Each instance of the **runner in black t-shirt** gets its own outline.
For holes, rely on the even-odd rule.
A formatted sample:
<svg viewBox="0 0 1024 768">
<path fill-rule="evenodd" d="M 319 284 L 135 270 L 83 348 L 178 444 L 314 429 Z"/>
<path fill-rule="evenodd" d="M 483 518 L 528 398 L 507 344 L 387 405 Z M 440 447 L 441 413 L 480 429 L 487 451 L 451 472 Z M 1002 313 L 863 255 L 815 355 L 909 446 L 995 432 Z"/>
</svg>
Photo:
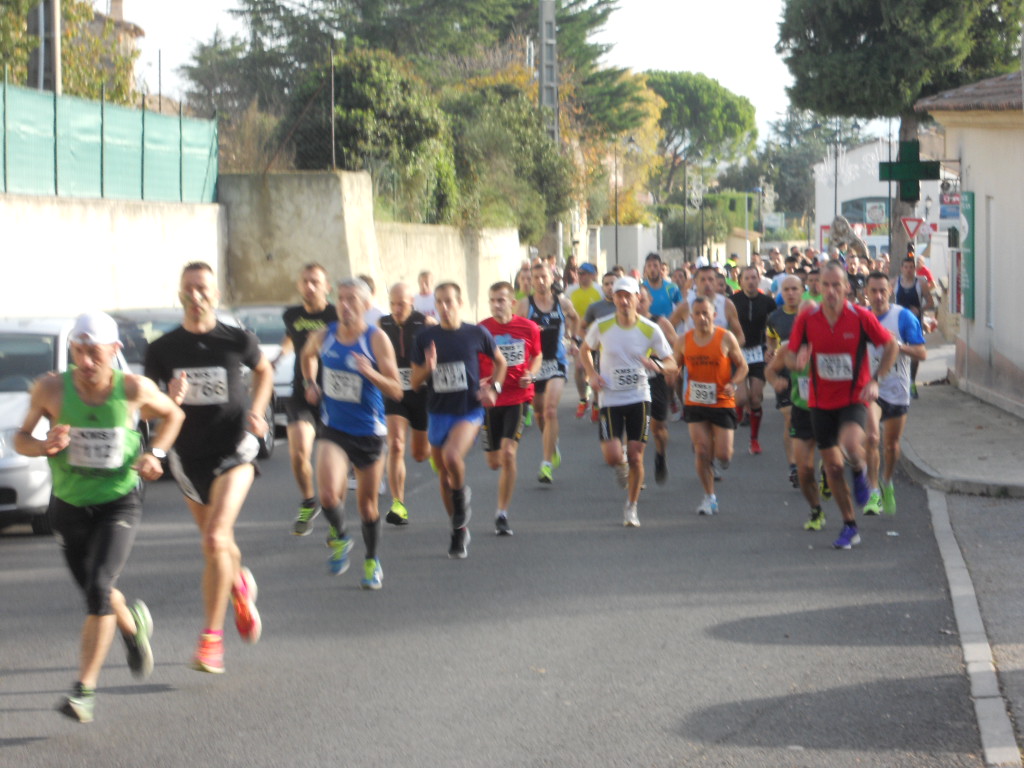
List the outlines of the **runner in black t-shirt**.
<svg viewBox="0 0 1024 768">
<path fill-rule="evenodd" d="M 254 334 L 219 323 L 214 311 L 220 296 L 211 266 L 199 261 L 185 265 L 181 279 L 179 296 L 184 307 L 183 325 L 153 342 L 147 350 L 145 372 L 151 379 L 167 385 L 169 395 L 185 412 L 185 422 L 170 455 L 170 466 L 201 533 L 205 565 L 203 584 L 205 621 L 192 665 L 197 671 L 223 673 L 223 627 L 229 596 L 234 605 L 235 623 L 244 642 L 255 643 L 261 635 L 261 621 L 255 608 L 256 584 L 249 569 L 241 566 L 241 554 L 234 538 L 233 527 L 256 473 L 254 461 L 259 449 L 256 434 L 264 434 L 268 427 L 263 417 L 273 391 L 273 368 L 262 354 Z M 244 387 L 242 364 L 252 369 L 252 402 Z"/>
<path fill-rule="evenodd" d="M 748 378 L 736 389 L 737 416 L 741 421 L 745 405 L 749 408 L 750 438 L 750 454 L 760 454 L 759 430 L 763 412 L 761 407 L 763 399 L 767 318 L 777 308 L 774 299 L 759 290 L 760 275 L 756 267 L 748 266 L 743 269 L 740 278 L 742 289 L 731 296 L 744 339 L 742 350 L 748 365 Z"/>
<path fill-rule="evenodd" d="M 484 418 L 483 406 L 492 407 L 501 391 L 507 368 L 505 359 L 487 330 L 479 326 L 461 323 L 460 312 L 462 305 L 461 290 L 456 283 L 442 283 L 434 289 L 440 325 L 424 329 L 416 337 L 411 356 L 413 390 L 428 384 L 428 437 L 434 462 L 439 473 L 441 497 L 453 525 L 449 558 L 465 558 L 470 537 L 467 526 L 470 515 L 470 489 L 465 480 L 465 457 L 476 438 Z M 494 369 L 491 379 L 480 381 L 479 355 L 494 359 Z"/>
<path fill-rule="evenodd" d="M 302 496 L 297 517 L 293 525 L 293 534 L 304 536 L 312 531 L 314 518 L 321 512 L 315 497 L 311 456 L 320 418 L 317 409 L 306 402 L 300 363 L 300 354 L 310 333 L 321 330 L 338 319 L 337 311 L 327 298 L 330 287 L 326 269 L 316 262 L 303 266 L 297 285 L 302 301 L 300 305 L 288 307 L 283 314 L 286 336 L 281 346 L 281 353 L 274 362 L 275 367 L 283 355 L 293 352 L 295 357 L 293 375 L 292 394 L 286 401 L 288 444 L 293 474 Z"/>
</svg>

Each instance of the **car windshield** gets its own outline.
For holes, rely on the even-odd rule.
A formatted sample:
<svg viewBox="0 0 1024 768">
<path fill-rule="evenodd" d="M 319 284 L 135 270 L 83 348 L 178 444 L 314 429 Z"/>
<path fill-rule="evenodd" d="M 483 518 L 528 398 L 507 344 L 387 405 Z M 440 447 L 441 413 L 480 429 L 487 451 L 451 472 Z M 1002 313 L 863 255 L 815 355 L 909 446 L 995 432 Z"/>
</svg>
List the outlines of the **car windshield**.
<svg viewBox="0 0 1024 768">
<path fill-rule="evenodd" d="M 285 335 L 285 328 L 282 311 L 272 310 L 263 310 L 255 311 L 235 308 L 234 312 L 245 327 L 256 335 L 260 344 L 280 344 Z"/>
<path fill-rule="evenodd" d="M 180 325 L 180 318 L 154 319 L 137 319 L 118 316 L 117 320 L 119 328 L 120 340 L 123 346 L 123 353 L 127 363 L 138 364 L 144 363 L 146 351 L 149 344 Z"/>
<path fill-rule="evenodd" d="M 56 347 L 56 336 L 50 335 L 19 333 L 0 333 L 0 392 L 17 392 L 28 391 L 36 377 L 57 368 Z"/>
</svg>

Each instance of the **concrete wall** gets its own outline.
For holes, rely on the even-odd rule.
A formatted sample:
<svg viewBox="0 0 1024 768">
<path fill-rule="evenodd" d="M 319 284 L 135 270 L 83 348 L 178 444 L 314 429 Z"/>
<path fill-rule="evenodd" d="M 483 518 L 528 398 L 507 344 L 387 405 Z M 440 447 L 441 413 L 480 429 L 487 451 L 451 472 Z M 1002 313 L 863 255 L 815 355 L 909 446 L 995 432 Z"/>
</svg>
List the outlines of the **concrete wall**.
<svg viewBox="0 0 1024 768">
<path fill-rule="evenodd" d="M 954 375 L 959 386 L 978 397 L 1024 417 L 1024 335 L 1021 330 L 1024 314 L 1020 299 L 1020 286 L 1024 284 L 1024 261 L 1018 256 L 1024 232 L 1021 222 L 1021 212 L 1024 208 L 1024 188 L 1020 180 L 1020 163 L 1010 161 L 1024 157 L 1024 115 L 1019 110 L 1003 112 L 936 113 L 936 117 L 946 128 L 946 157 L 961 158 L 961 189 L 975 192 L 975 315 L 973 319 L 961 318 Z"/>
<path fill-rule="evenodd" d="M 435 282 L 453 280 L 462 286 L 467 306 L 465 316 L 470 321 L 487 312 L 487 287 L 495 281 L 512 279 L 523 253 L 515 229 L 471 232 L 443 226 L 384 223 L 374 223 L 371 179 L 367 173 L 336 172 L 292 173 L 220 176 L 218 197 L 225 210 L 227 241 L 225 282 L 229 301 L 238 304 L 279 303 L 296 301 L 295 281 L 302 265 L 315 260 L 327 268 L 331 279 L 367 273 L 377 284 L 376 303 L 386 308 L 386 286 L 403 279 L 415 285 L 417 274 L 426 268 L 434 274 Z"/>
<path fill-rule="evenodd" d="M 86 310 L 176 305 L 176 293 L 181 267 L 188 261 L 203 260 L 218 268 L 222 265 L 224 234 L 219 206 L 211 205 L 0 195 L 0 261 L 3 277 L 0 283 L 0 313 L 7 315 L 73 315 Z"/>
</svg>

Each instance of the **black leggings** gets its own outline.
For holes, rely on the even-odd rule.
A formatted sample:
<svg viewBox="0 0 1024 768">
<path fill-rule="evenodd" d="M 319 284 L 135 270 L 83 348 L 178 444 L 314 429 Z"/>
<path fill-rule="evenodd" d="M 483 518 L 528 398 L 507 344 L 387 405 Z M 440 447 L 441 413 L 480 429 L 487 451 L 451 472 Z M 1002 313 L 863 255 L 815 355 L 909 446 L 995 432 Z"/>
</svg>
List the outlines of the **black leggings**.
<svg viewBox="0 0 1024 768">
<path fill-rule="evenodd" d="M 65 559 L 74 579 L 86 596 L 87 614 L 101 616 L 113 613 L 109 596 L 131 551 L 141 514 L 141 500 L 138 490 L 134 490 L 125 496 L 107 503 L 85 507 L 73 506 L 55 497 L 51 497 L 48 512 L 50 524 L 63 550 Z"/>
</svg>

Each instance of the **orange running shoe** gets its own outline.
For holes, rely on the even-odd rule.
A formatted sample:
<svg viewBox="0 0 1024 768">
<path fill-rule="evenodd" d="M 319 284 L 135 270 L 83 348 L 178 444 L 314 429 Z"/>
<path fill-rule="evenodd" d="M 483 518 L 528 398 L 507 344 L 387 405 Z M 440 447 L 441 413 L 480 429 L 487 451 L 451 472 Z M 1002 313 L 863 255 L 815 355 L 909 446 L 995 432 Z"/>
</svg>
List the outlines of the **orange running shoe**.
<svg viewBox="0 0 1024 768">
<path fill-rule="evenodd" d="M 587 405 L 587 401 L 579 401 L 576 411 L 576 419 L 582 419 L 586 413 Z"/>
<path fill-rule="evenodd" d="M 255 605 L 257 593 L 257 586 L 250 570 L 246 567 L 242 567 L 232 589 L 232 601 L 234 609 L 236 627 L 242 640 L 247 643 L 255 643 L 260 639 L 262 627 L 259 613 Z"/>
<path fill-rule="evenodd" d="M 213 634 L 201 634 L 192 664 L 192 669 L 209 673 L 220 674 L 225 671 L 223 657 L 223 640 L 221 636 Z"/>
<path fill-rule="evenodd" d="M 599 409 L 596 405 L 592 405 L 591 418 L 592 423 L 596 423 L 600 420 Z"/>
</svg>

